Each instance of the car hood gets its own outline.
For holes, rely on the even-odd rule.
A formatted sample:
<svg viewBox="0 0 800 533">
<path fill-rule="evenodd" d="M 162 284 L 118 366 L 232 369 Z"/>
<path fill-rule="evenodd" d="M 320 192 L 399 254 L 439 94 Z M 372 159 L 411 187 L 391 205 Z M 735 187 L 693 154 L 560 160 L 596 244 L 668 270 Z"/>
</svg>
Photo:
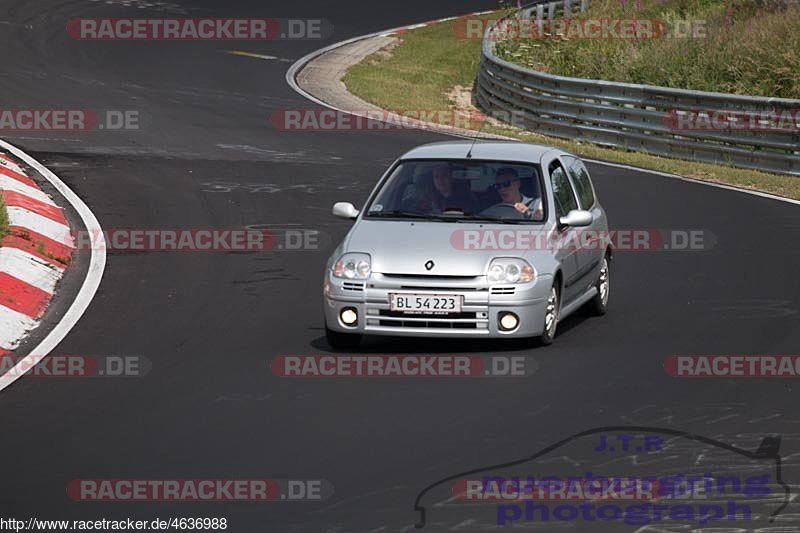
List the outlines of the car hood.
<svg viewBox="0 0 800 533">
<path fill-rule="evenodd" d="M 466 230 L 486 229 L 487 225 L 460 223 L 446 223 L 413 221 L 361 220 L 353 229 L 347 242 L 346 251 L 370 253 L 371 257 L 372 271 L 378 273 L 391 274 L 443 276 L 473 276 L 484 275 L 492 258 L 517 254 L 504 254 L 496 250 L 462 250 L 457 247 L 457 233 Z M 433 261 L 433 267 L 427 270 L 426 265 L 429 261 Z"/>
</svg>

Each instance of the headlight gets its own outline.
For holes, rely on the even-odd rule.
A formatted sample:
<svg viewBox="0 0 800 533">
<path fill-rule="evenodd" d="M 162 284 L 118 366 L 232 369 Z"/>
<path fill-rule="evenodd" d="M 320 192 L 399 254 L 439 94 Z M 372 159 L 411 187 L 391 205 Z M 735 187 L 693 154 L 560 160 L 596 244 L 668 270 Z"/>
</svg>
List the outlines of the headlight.
<svg viewBox="0 0 800 533">
<path fill-rule="evenodd" d="M 490 264 L 487 274 L 488 281 L 491 283 L 525 283 L 533 281 L 535 277 L 535 272 L 533 268 L 527 261 L 517 258 L 495 258 Z"/>
<path fill-rule="evenodd" d="M 345 253 L 334 265 L 332 271 L 334 277 L 348 279 L 357 279 L 361 280 L 368 279 L 371 273 L 371 263 L 369 254 L 359 253 Z"/>
</svg>

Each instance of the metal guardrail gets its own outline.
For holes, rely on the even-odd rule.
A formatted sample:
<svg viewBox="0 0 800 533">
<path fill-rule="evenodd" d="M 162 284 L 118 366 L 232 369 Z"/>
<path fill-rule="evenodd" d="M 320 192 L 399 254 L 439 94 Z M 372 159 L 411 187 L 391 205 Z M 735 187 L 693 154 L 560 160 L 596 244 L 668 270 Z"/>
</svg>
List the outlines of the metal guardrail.
<svg viewBox="0 0 800 533">
<path fill-rule="evenodd" d="M 724 113 L 788 113 L 800 121 L 800 100 L 746 96 L 558 76 L 525 68 L 497 57 L 495 50 L 499 21 L 488 28 L 484 37 L 476 91 L 477 102 L 491 116 L 535 132 L 547 135 L 681 159 L 724 164 L 772 172 L 800 175 L 800 124 L 794 122 L 792 128 L 693 129 L 680 127 L 679 120 L 685 117 L 708 117 L 703 111 L 718 110 Z M 540 33 L 544 19 L 573 16 L 588 7 L 588 0 L 562 0 L 557 2 L 539 2 L 516 13 L 516 17 L 538 20 Z"/>
</svg>

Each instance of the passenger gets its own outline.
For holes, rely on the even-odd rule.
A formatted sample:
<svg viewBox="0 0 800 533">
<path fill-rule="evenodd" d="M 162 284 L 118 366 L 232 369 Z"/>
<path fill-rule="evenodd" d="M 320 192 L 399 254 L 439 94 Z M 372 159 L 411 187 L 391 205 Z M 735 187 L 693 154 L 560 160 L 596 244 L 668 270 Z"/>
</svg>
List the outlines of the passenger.
<svg viewBox="0 0 800 533">
<path fill-rule="evenodd" d="M 439 213 L 453 209 L 460 210 L 465 213 L 473 213 L 477 203 L 469 190 L 457 187 L 457 183 L 452 176 L 450 165 L 443 164 L 434 168 L 432 182 L 433 180 L 434 189 L 425 201 L 430 207 L 430 211 Z"/>
</svg>

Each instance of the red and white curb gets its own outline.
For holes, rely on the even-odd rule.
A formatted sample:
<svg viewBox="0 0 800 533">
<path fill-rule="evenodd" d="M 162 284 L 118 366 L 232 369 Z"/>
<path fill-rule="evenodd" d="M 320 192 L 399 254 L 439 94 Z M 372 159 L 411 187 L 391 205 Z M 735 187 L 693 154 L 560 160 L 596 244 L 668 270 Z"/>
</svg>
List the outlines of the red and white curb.
<svg viewBox="0 0 800 533">
<path fill-rule="evenodd" d="M 74 251 L 68 229 L 64 232 L 63 214 L 50 197 L 41 191 L 25 173 L 20 162 L 35 171 L 52 186 L 63 199 L 75 210 L 90 238 L 90 254 L 87 271 L 78 291 L 62 316 L 48 331 L 41 341 L 11 369 L 0 377 L 0 392 L 8 387 L 53 350 L 75 326 L 89 306 L 100 285 L 106 264 L 106 244 L 101 227 L 91 210 L 72 190 L 51 171 L 31 156 L 0 138 L 0 152 L 4 151 L 6 155 L 0 164 L 5 171 L 0 176 L 0 184 L 5 194 L 13 198 L 10 213 L 12 231 L 35 222 L 36 228 L 25 228 L 27 237 L 16 235 L 19 239 L 5 238 L 2 247 L 14 249 L 0 263 L 0 270 L 7 268 L 12 270 L 7 275 L 29 286 L 31 291 L 49 302 L 56 282 L 63 272 L 65 264 L 55 259 L 61 254 Z M 26 295 L 26 301 L 31 307 L 28 314 L 13 309 L 4 305 L 0 306 L 0 348 L 7 350 L 19 345 L 19 338 L 38 325 L 41 313 L 36 314 L 36 300 L 31 304 Z"/>
<path fill-rule="evenodd" d="M 487 15 L 494 12 L 493 10 L 485 10 L 487 11 L 474 12 L 462 15 L 443 18 L 401 27 L 391 30 L 380 32 L 379 36 L 386 37 L 397 34 L 402 34 L 410 30 L 421 28 L 440 23 L 453 20 L 464 17 L 475 16 L 480 16 Z"/>
<path fill-rule="evenodd" d="M 25 171 L 22 163 L 9 154 L 0 152 L 0 188 L 7 210 L 9 221 L 9 233 L 0 243 L 0 356 L 15 349 L 26 334 L 37 326 L 40 319 L 55 293 L 56 285 L 71 261 L 75 246 L 68 222 L 62 211 Z"/>
</svg>

